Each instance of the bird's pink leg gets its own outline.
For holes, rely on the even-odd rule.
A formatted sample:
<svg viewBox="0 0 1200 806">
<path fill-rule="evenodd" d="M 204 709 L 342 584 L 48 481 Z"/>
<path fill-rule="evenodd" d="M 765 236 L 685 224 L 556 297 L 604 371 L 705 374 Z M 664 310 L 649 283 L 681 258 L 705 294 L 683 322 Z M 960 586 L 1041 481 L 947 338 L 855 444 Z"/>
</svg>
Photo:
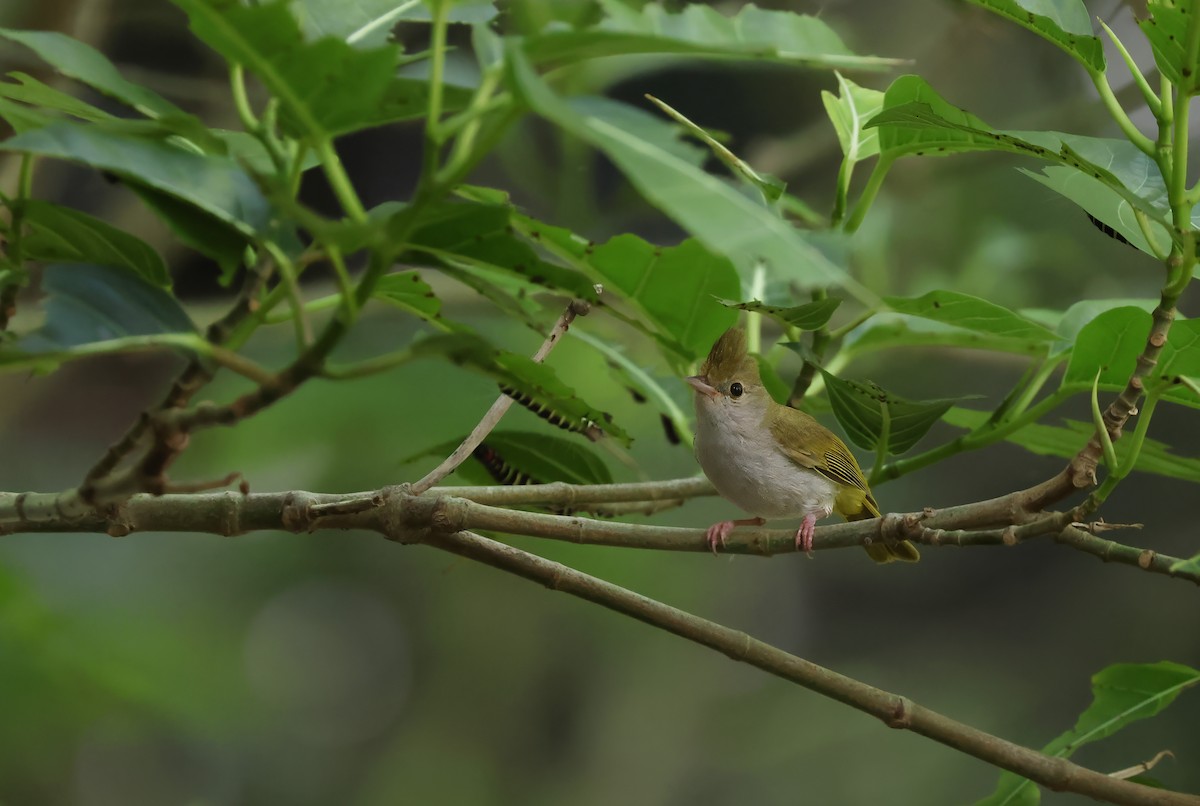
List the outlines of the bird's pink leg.
<svg viewBox="0 0 1200 806">
<path fill-rule="evenodd" d="M 711 550 L 716 555 L 718 544 L 723 548 L 729 534 L 736 526 L 743 525 L 762 526 L 766 520 L 760 517 L 755 518 L 723 521 L 714 524 L 707 529 L 706 538 Z"/>
<path fill-rule="evenodd" d="M 800 528 L 796 534 L 796 547 L 798 551 L 804 551 L 811 559 L 812 555 L 812 547 L 817 516 L 815 512 L 806 514 Z"/>
</svg>

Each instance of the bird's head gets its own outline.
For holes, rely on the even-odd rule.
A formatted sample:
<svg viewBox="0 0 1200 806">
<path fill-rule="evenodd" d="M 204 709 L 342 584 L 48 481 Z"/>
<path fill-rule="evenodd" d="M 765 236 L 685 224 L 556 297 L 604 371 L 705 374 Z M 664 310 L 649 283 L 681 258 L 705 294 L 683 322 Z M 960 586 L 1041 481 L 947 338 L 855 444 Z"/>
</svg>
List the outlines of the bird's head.
<svg viewBox="0 0 1200 806">
<path fill-rule="evenodd" d="M 767 405 L 768 395 L 762 384 L 757 362 L 748 354 L 746 332 L 736 326 L 724 332 L 714 344 L 702 365 L 699 374 L 685 379 L 696 392 L 697 407 L 706 406 L 748 408 L 759 408 Z"/>
</svg>

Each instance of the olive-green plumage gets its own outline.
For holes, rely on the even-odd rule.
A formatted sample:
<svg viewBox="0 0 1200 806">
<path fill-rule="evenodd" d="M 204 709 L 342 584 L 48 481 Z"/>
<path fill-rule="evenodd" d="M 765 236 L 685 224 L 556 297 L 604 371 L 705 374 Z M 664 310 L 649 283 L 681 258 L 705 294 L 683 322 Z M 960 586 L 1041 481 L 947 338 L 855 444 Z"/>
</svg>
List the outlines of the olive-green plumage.
<svg viewBox="0 0 1200 806">
<path fill-rule="evenodd" d="M 843 441 L 807 413 L 776 403 L 764 389 L 755 359 L 748 354 L 744 331 L 733 327 L 716 341 L 698 376 L 688 379 L 696 390 L 697 426 L 696 454 L 706 474 L 724 497 L 756 516 L 767 518 L 805 516 L 805 522 L 797 536 L 798 547 L 803 537 L 811 544 L 812 522 L 834 511 L 849 521 L 879 517 L 881 513 L 856 460 Z M 909 541 L 891 544 L 873 543 L 865 548 L 875 562 L 918 561 L 920 553 Z M 710 529 L 710 542 L 721 541 L 736 522 L 723 522 Z"/>
</svg>

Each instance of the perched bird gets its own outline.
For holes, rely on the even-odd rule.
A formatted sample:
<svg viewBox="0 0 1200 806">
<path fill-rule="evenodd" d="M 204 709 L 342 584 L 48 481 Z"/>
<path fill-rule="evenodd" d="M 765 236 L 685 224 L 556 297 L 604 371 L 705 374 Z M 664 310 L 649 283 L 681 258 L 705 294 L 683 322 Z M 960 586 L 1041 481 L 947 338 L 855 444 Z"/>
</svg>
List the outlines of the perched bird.
<svg viewBox="0 0 1200 806">
<path fill-rule="evenodd" d="M 748 354 L 745 331 L 731 327 L 716 341 L 698 375 L 686 378 L 695 391 L 697 422 L 695 454 L 704 472 L 722 496 L 756 517 L 715 523 L 707 531 L 708 542 L 714 553 L 736 525 L 762 525 L 766 519 L 804 517 L 796 536 L 796 549 L 811 552 L 815 521 L 834 512 L 851 521 L 881 516 L 857 461 L 841 439 L 804 412 L 776 403 L 763 386 L 756 361 Z M 920 555 L 913 543 L 902 541 L 894 544 L 874 543 L 865 548 L 875 562 L 917 561 Z"/>
</svg>

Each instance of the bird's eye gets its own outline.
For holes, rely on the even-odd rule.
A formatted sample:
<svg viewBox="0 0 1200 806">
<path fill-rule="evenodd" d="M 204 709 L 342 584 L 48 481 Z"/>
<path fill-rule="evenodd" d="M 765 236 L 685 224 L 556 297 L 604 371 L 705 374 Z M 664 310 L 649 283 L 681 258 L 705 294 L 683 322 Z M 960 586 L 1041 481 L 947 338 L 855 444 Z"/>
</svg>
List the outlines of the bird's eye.
<svg viewBox="0 0 1200 806">
<path fill-rule="evenodd" d="M 743 385 L 739 382 L 735 382 L 730 385 L 730 395 L 734 398 L 739 398 L 743 394 L 744 390 Z"/>
</svg>

